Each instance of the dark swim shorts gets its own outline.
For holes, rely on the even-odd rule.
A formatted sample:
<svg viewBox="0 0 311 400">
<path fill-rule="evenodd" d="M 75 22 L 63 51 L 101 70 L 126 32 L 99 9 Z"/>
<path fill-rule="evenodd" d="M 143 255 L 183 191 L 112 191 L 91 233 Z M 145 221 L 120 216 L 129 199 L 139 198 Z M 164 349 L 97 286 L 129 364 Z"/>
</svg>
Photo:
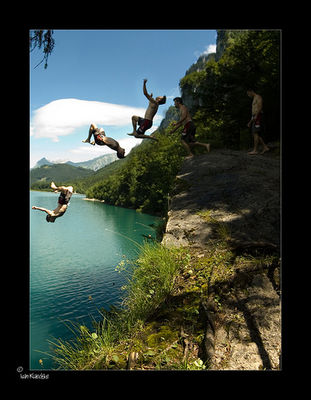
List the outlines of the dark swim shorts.
<svg viewBox="0 0 311 400">
<path fill-rule="evenodd" d="M 138 122 L 139 127 L 136 131 L 138 132 L 136 133 L 144 134 L 144 132 L 152 127 L 152 121 L 150 120 L 139 117 Z"/>
<path fill-rule="evenodd" d="M 264 129 L 263 118 L 263 113 L 259 113 L 256 119 L 253 119 L 251 123 L 251 133 L 258 133 L 256 134 L 262 133 Z"/>
<path fill-rule="evenodd" d="M 104 140 L 103 142 L 103 137 L 106 136 L 104 132 L 104 131 L 95 130 L 97 131 L 93 133 L 95 134 L 94 135 L 95 143 L 98 145 L 105 145 Z"/>
<path fill-rule="evenodd" d="M 194 121 L 189 121 L 184 127 L 184 129 L 182 133 L 181 139 L 188 143 L 195 142 L 196 125 L 192 122 Z"/>
<path fill-rule="evenodd" d="M 65 205 L 68 204 L 71 198 L 72 194 L 73 193 L 68 190 L 67 190 L 66 194 L 62 192 L 61 193 L 58 199 L 58 203 L 61 205 Z"/>
</svg>

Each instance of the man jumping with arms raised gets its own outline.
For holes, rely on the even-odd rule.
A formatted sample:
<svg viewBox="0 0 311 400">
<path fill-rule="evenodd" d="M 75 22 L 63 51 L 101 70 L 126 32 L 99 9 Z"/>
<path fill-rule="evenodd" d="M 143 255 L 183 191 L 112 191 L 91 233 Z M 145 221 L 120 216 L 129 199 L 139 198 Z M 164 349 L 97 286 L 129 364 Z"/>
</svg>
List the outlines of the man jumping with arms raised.
<svg viewBox="0 0 311 400">
<path fill-rule="evenodd" d="M 156 138 L 149 136 L 144 134 L 146 130 L 150 129 L 152 126 L 152 122 L 154 117 L 157 112 L 159 105 L 166 104 L 166 96 L 158 96 L 154 100 L 152 92 L 150 95 L 147 91 L 146 86 L 147 79 L 144 79 L 143 84 L 143 92 L 149 101 L 149 105 L 145 113 L 144 119 L 138 116 L 132 116 L 133 133 L 128 133 L 128 135 L 133 136 L 137 138 L 157 140 Z M 137 123 L 140 126 L 137 130 Z"/>
</svg>

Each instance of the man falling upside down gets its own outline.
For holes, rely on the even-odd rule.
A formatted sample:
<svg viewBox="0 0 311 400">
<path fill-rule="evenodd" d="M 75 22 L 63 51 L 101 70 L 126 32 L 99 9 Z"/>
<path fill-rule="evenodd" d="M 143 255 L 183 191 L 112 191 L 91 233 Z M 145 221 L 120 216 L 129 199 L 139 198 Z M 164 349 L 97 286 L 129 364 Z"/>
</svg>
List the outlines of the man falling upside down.
<svg viewBox="0 0 311 400">
<path fill-rule="evenodd" d="M 157 112 L 159 105 L 166 104 L 166 96 L 158 96 L 154 100 L 152 92 L 150 95 L 147 91 L 146 86 L 147 79 L 144 79 L 143 84 L 143 92 L 149 101 L 149 105 L 145 113 L 144 119 L 138 116 L 132 116 L 133 132 L 128 134 L 137 138 L 157 140 L 156 138 L 144 134 L 146 130 L 150 129 L 152 127 L 153 119 Z M 140 126 L 137 130 L 137 123 Z"/>
<path fill-rule="evenodd" d="M 41 207 L 33 206 L 32 209 L 42 211 L 47 213 L 46 220 L 48 222 L 54 223 L 56 219 L 57 218 L 63 216 L 67 209 L 69 204 L 70 199 L 73 193 L 73 188 L 72 186 L 64 187 L 66 186 L 61 186 L 57 187 L 53 181 L 50 186 L 56 192 L 61 192 L 59 197 L 58 199 L 58 203 L 57 207 L 53 210 L 49 210 Z"/>
<path fill-rule="evenodd" d="M 106 137 L 105 132 L 102 128 L 97 128 L 97 127 L 93 122 L 90 126 L 89 131 L 88 138 L 82 141 L 84 143 L 89 143 L 93 145 L 97 144 L 101 146 L 105 145 L 114 150 L 117 152 L 117 157 L 120 159 L 125 157 L 125 149 L 121 148 L 119 144 L 115 139 L 108 137 Z M 94 135 L 94 141 L 90 142 L 92 135 Z"/>
</svg>

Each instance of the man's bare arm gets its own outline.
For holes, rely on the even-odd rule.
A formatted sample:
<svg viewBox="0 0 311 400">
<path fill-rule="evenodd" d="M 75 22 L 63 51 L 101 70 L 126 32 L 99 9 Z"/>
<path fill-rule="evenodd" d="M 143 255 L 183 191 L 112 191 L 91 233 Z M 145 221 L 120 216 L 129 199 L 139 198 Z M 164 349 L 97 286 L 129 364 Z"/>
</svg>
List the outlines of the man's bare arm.
<svg viewBox="0 0 311 400">
<path fill-rule="evenodd" d="M 32 205 L 32 209 L 41 211 L 45 212 L 50 215 L 52 214 L 52 211 L 49 210 L 41 207 L 33 206 Z"/>
<path fill-rule="evenodd" d="M 153 99 L 152 94 L 150 96 L 147 91 L 146 86 L 147 79 L 144 79 L 143 86 L 143 92 L 144 94 L 150 102 L 155 103 L 157 102 Z"/>
<path fill-rule="evenodd" d="M 182 107 L 181 110 L 180 120 L 178 122 L 174 123 L 174 129 L 170 132 L 172 133 L 176 131 L 183 123 L 186 120 L 187 116 L 187 111 L 186 107 Z"/>
</svg>

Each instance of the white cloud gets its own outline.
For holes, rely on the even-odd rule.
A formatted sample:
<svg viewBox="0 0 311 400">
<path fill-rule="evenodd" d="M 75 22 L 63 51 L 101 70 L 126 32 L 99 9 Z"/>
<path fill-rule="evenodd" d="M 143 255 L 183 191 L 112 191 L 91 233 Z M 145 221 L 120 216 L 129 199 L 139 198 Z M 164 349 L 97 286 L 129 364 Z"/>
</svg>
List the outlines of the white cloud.
<svg viewBox="0 0 311 400">
<path fill-rule="evenodd" d="M 216 44 L 210 44 L 208 47 L 207 45 L 203 53 L 201 54 L 207 55 L 211 53 L 215 53 L 216 51 Z"/>
<path fill-rule="evenodd" d="M 30 129 L 30 136 L 37 139 L 44 138 L 51 139 L 53 142 L 58 142 L 60 136 L 72 135 L 76 134 L 76 138 L 72 137 L 72 147 L 69 147 L 67 142 L 66 147 L 61 146 L 57 143 L 55 145 L 40 147 L 39 142 L 31 148 L 30 155 L 30 166 L 33 167 L 40 158 L 45 157 L 49 160 L 69 160 L 75 162 L 86 161 L 97 157 L 101 155 L 115 152 L 106 146 L 92 146 L 81 142 L 86 136 L 90 123 L 94 122 L 100 127 L 104 128 L 107 136 L 112 137 L 118 141 L 121 147 L 125 148 L 127 156 L 132 148 L 141 143 L 142 140 L 126 135 L 126 133 L 132 131 L 131 116 L 134 115 L 144 116 L 145 108 L 140 108 L 93 101 L 87 101 L 75 99 L 61 99 L 52 102 L 34 111 Z M 157 129 L 160 121 L 164 117 L 158 112 L 154 119 L 154 125 L 145 133 L 149 135 Z M 119 127 L 123 127 L 124 135 L 121 139 Z M 84 132 L 81 137 L 81 127 Z"/>
<path fill-rule="evenodd" d="M 204 51 L 203 52 L 199 51 L 195 51 L 194 54 L 197 59 L 202 55 L 207 55 L 211 53 L 215 53 L 216 51 L 216 46 L 217 48 L 216 44 L 211 44 L 207 46 L 206 46 Z"/>
<path fill-rule="evenodd" d="M 36 138 L 50 138 L 53 142 L 58 142 L 58 137 L 72 134 L 78 128 L 85 126 L 89 126 L 92 122 L 99 125 L 114 126 L 124 126 L 130 124 L 132 115 L 144 116 L 145 109 L 96 101 L 90 101 L 75 99 L 60 99 L 51 102 L 40 108 L 34 111 L 32 122 L 30 128 L 30 135 Z"/>
</svg>

